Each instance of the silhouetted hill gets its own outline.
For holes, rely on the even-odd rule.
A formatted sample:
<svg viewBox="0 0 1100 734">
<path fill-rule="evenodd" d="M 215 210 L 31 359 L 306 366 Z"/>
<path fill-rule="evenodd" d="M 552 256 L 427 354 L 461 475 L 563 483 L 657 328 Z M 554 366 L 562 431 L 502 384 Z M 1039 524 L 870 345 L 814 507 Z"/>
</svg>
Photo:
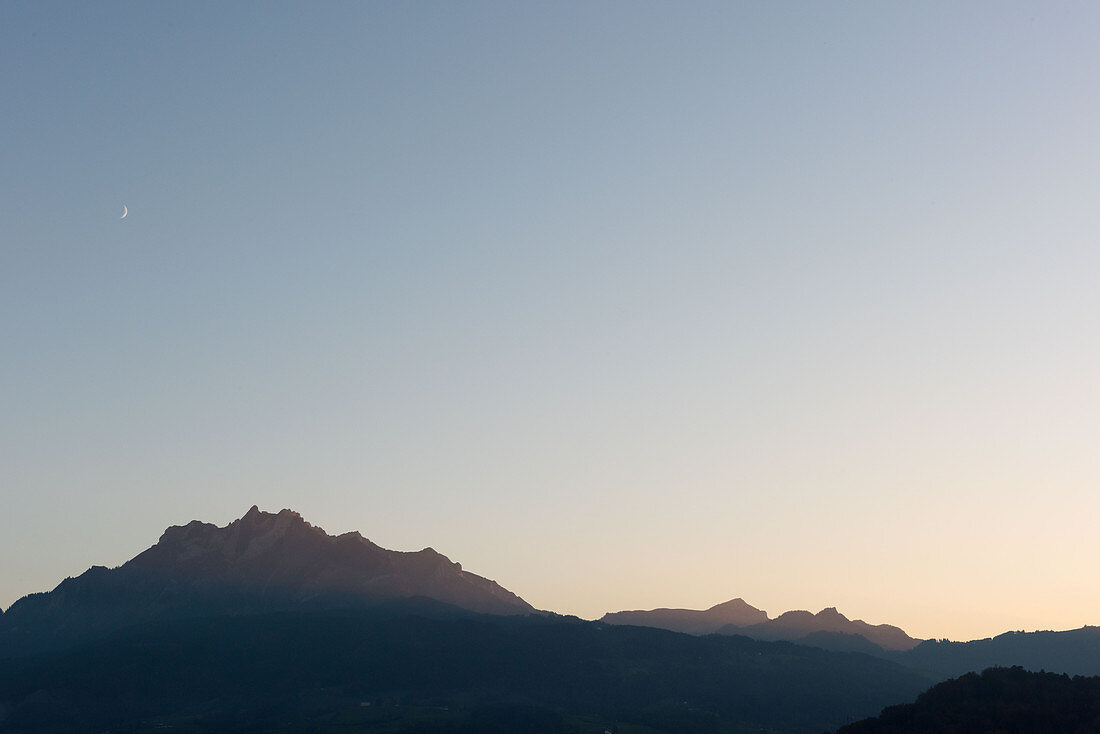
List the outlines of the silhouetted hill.
<svg viewBox="0 0 1100 734">
<path fill-rule="evenodd" d="M 79 577 L 66 579 L 49 593 L 33 594 L 16 601 L 0 619 L 0 656 L 63 646 L 135 624 L 151 620 L 227 614 L 247 614 L 299 608 L 314 609 L 368 606 L 390 600 L 423 597 L 474 612 L 497 614 L 524 614 L 536 611 L 529 604 L 493 581 L 468 572 L 431 548 L 409 553 L 385 550 L 355 532 L 332 537 L 288 509 L 272 515 L 253 507 L 243 517 L 222 528 L 198 521 L 166 529 L 158 543 L 117 569 L 93 567 Z"/>
<path fill-rule="evenodd" d="M 836 632 L 818 631 L 799 638 L 796 643 L 839 652 L 857 652 L 882 657 L 887 657 L 887 651 L 858 634 Z"/>
<path fill-rule="evenodd" d="M 663 608 L 651 610 L 637 610 L 614 612 L 605 614 L 600 621 L 611 624 L 646 626 L 699 635 L 712 633 L 727 625 L 747 626 L 768 620 L 766 613 L 747 604 L 743 599 L 738 598 L 713 606 L 706 610 L 675 609 Z"/>
<path fill-rule="evenodd" d="M 987 732 L 999 734 L 1035 734 L 1041 732 L 1064 734 L 1093 734 L 1100 730 L 1100 677 L 1070 677 L 1058 674 L 1029 672 L 1017 667 L 987 669 L 980 674 L 972 673 L 937 685 L 919 696 L 914 703 L 889 707 L 877 717 L 842 727 L 836 734 L 971 734 Z"/>
<path fill-rule="evenodd" d="M 904 653 L 890 654 L 890 658 L 907 666 L 929 672 L 941 678 L 951 677 L 991 667 L 1019 666 L 1034 671 L 1042 670 L 1073 675 L 1100 675 L 1100 627 L 1084 627 L 1079 629 L 1066 631 L 1008 632 L 993 638 L 964 642 L 937 641 L 929 640 Z"/>
<path fill-rule="evenodd" d="M 816 614 L 805 611 L 789 611 L 772 620 L 764 611 L 754 608 L 739 598 L 704 610 L 664 609 L 623 611 L 605 614 L 600 620 L 608 623 L 655 627 L 694 634 L 738 634 L 766 641 L 794 641 L 833 650 L 849 650 L 880 654 L 885 650 L 906 651 L 919 643 L 898 627 L 884 624 L 871 625 L 861 620 L 850 620 L 834 608 L 827 608 Z"/>
<path fill-rule="evenodd" d="M 1042 670 L 1075 675 L 1100 675 L 1100 627 L 1086 627 L 1076 630 L 1052 632 L 1008 632 L 993 638 L 966 642 L 918 641 L 892 625 L 870 625 L 860 620 L 850 620 L 832 607 L 815 614 L 805 611 L 792 611 L 761 623 L 745 626 L 728 624 L 713 628 L 713 622 L 721 617 L 715 611 L 731 605 L 733 610 L 744 609 L 749 613 L 766 614 L 737 599 L 704 611 L 672 609 L 610 613 L 601 619 L 609 623 L 657 627 L 695 634 L 738 634 L 765 641 L 787 641 L 834 651 L 859 652 L 886 658 L 940 680 L 991 667 L 1020 666 L 1030 670 Z"/>
<path fill-rule="evenodd" d="M 723 634 L 742 634 L 761 640 L 775 640 L 802 641 L 815 633 L 836 633 L 860 636 L 886 650 L 906 650 L 916 646 L 919 641 L 911 637 L 898 627 L 885 624 L 871 625 L 861 620 L 850 620 L 831 606 L 815 614 L 800 610 L 787 612 L 774 619 L 749 627 L 725 627 L 718 631 Z"/>
<path fill-rule="evenodd" d="M 697 637 L 655 629 L 535 616 L 482 616 L 466 619 L 430 619 L 420 616 L 383 614 L 378 609 L 306 612 L 165 621 L 142 625 L 66 652 L 9 659 L 0 668 L 0 728 L 9 731 L 303 731 L 451 733 L 479 731 L 600 732 L 629 724 L 649 727 L 648 734 L 703 734 L 734 731 L 817 732 L 913 698 L 929 684 L 928 679 L 891 662 L 862 655 L 836 653 L 785 643 L 766 643 L 735 636 Z"/>
</svg>

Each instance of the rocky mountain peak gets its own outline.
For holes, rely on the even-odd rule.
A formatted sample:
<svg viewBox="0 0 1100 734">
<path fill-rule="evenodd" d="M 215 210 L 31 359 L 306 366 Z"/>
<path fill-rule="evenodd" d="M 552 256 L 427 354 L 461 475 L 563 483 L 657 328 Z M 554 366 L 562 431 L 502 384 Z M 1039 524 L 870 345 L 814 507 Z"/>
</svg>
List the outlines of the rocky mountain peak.
<svg viewBox="0 0 1100 734">
<path fill-rule="evenodd" d="M 64 580 L 51 592 L 23 597 L 3 614 L 22 630 L 38 630 L 41 636 L 35 644 L 48 645 L 50 640 L 87 638 L 129 625 L 157 619 L 261 613 L 281 610 L 368 607 L 411 600 L 429 600 L 466 612 L 509 615 L 537 612 L 529 603 L 491 580 L 463 570 L 461 566 L 430 548 L 410 553 L 383 549 L 356 532 L 335 537 L 305 521 L 297 512 L 287 509 L 272 514 L 253 506 L 240 518 L 221 527 L 196 520 L 166 529 L 157 543 L 118 568 L 94 567 L 77 577 Z"/>
<path fill-rule="evenodd" d="M 846 622 L 850 621 L 846 616 L 839 612 L 836 607 L 827 607 L 818 612 L 814 617 L 821 621 L 829 621 Z"/>
<path fill-rule="evenodd" d="M 734 624 L 743 626 L 767 621 L 768 617 L 766 612 L 756 608 L 746 602 L 742 598 L 738 597 L 711 607 L 704 612 L 720 624 Z"/>
<path fill-rule="evenodd" d="M 276 513 L 271 513 L 260 510 L 257 505 L 253 505 L 239 520 L 242 524 L 246 523 L 251 524 L 264 524 L 281 521 L 285 523 L 290 523 L 299 522 L 308 526 L 310 524 L 304 520 L 298 512 L 285 508 Z"/>
</svg>

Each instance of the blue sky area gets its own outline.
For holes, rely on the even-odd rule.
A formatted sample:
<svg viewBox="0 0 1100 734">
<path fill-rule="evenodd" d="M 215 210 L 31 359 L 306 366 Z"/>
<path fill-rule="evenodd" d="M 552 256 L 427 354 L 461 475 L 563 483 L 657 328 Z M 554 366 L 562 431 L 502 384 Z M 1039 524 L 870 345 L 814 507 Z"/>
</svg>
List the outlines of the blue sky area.
<svg viewBox="0 0 1100 734">
<path fill-rule="evenodd" d="M 622 607 L 707 606 L 737 596 L 771 612 L 836 605 L 850 616 L 901 625 L 917 636 L 978 637 L 1013 629 L 1100 625 L 1100 585 L 1095 584 L 1100 490 L 1100 248 L 1100 7 L 1092 3 L 404 3 L 4 2 L 0 21 L 0 607 L 96 564 L 117 565 L 154 542 L 164 527 L 198 518 L 224 525 L 250 507 L 292 508 L 333 533 L 355 529 L 388 548 L 433 547 L 545 608 L 589 617 Z"/>
</svg>

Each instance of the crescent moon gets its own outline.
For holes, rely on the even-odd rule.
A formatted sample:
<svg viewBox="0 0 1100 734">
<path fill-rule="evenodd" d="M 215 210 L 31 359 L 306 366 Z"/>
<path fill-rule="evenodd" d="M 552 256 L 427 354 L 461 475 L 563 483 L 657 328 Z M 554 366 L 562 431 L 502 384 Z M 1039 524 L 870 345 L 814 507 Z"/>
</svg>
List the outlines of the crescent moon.
<svg viewBox="0 0 1100 734">
<path fill-rule="evenodd" d="M 128 209 L 124 204 L 123 209 L 123 213 L 119 220 L 124 219 L 125 219 L 128 213 Z"/>
</svg>

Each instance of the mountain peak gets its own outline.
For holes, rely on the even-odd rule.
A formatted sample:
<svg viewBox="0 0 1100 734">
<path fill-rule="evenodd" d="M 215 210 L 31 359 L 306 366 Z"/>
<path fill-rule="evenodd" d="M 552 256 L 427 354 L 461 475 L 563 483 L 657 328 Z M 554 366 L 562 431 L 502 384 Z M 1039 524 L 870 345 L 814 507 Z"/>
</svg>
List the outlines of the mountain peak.
<svg viewBox="0 0 1100 734">
<path fill-rule="evenodd" d="M 750 606 L 741 597 L 737 597 L 728 601 L 717 604 L 707 609 L 708 612 L 712 611 L 729 609 L 742 608 Z"/>
<path fill-rule="evenodd" d="M 601 620 L 609 623 L 656 627 L 694 634 L 738 634 L 762 640 L 807 641 L 807 644 L 815 644 L 812 639 L 836 645 L 835 637 L 839 635 L 849 638 L 862 638 L 864 644 L 871 647 L 877 646 L 887 650 L 908 650 L 918 643 L 899 628 L 888 625 L 870 625 L 860 620 L 851 621 L 835 607 L 827 607 L 816 613 L 805 610 L 790 610 L 771 620 L 764 611 L 754 608 L 739 597 L 703 610 L 673 609 L 662 608 L 645 611 L 640 610 L 606 613 Z M 845 639 L 845 645 L 859 644 L 849 639 Z"/>
<path fill-rule="evenodd" d="M 271 513 L 260 510 L 257 505 L 253 505 L 237 522 L 252 524 L 260 524 L 269 523 L 281 520 L 292 523 L 296 521 L 311 527 L 302 517 L 298 512 L 285 508 L 276 513 Z"/>
<path fill-rule="evenodd" d="M 601 619 L 606 623 L 656 627 L 693 634 L 709 634 L 727 626 L 749 626 L 767 621 L 768 617 L 766 612 L 753 607 L 739 597 L 703 610 L 675 609 L 664 608 L 649 610 L 636 610 L 607 613 Z"/>
<path fill-rule="evenodd" d="M 818 612 L 814 617 L 820 620 L 833 620 L 846 622 L 849 621 L 847 617 L 838 611 L 837 607 L 827 607 Z"/>
<path fill-rule="evenodd" d="M 166 529 L 157 543 L 116 569 L 93 568 L 78 577 L 64 580 L 54 591 L 18 600 L 3 616 L 43 629 L 45 639 L 61 628 L 74 640 L 132 624 L 163 618 L 244 614 L 305 608 L 313 609 L 373 606 L 401 600 L 429 599 L 471 612 L 510 615 L 536 612 L 530 604 L 490 579 L 469 572 L 429 547 L 413 553 L 383 549 L 356 532 L 333 536 L 304 520 L 299 513 L 286 508 L 276 513 L 264 512 L 254 505 L 240 518 L 222 527 L 196 520 Z"/>
</svg>

